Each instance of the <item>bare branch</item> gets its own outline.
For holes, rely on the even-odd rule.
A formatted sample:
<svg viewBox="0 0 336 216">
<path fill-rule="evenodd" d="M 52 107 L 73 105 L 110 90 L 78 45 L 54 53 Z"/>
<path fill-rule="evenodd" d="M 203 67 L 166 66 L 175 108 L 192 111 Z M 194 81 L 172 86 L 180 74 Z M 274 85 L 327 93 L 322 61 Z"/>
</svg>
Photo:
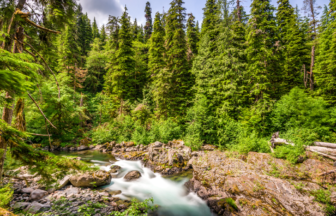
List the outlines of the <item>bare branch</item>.
<svg viewBox="0 0 336 216">
<path fill-rule="evenodd" d="M 41 109 L 38 105 L 37 103 L 32 97 L 29 93 L 27 93 L 28 95 L 35 104 L 40 111 L 41 113 L 48 122 L 53 128 L 57 129 L 49 120 L 45 115 Z"/>
</svg>

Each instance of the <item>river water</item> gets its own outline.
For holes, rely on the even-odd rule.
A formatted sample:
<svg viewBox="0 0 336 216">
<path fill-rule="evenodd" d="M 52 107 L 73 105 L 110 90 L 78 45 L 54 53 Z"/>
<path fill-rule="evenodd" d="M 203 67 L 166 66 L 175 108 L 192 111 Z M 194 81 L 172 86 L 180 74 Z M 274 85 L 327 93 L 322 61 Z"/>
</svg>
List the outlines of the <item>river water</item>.
<svg viewBox="0 0 336 216">
<path fill-rule="evenodd" d="M 128 199 L 135 198 L 142 201 L 149 198 L 154 198 L 154 204 L 160 205 L 159 212 L 159 216 L 209 216 L 213 215 L 205 202 L 194 193 L 188 193 L 184 185 L 192 176 L 188 173 L 167 178 L 163 177 L 158 173 L 154 173 L 150 169 L 143 166 L 140 161 L 129 161 L 116 159 L 111 154 L 104 154 L 97 151 L 86 151 L 82 152 L 62 152 L 58 155 L 71 156 L 77 156 L 82 158 L 82 160 L 92 163 L 98 166 L 103 170 L 109 171 L 112 164 L 114 165 L 118 165 L 123 168 L 116 174 L 116 178 L 112 178 L 111 184 L 101 188 L 113 191 L 120 190 L 123 192 L 116 196 L 122 199 Z M 137 170 L 142 174 L 141 178 L 130 182 L 126 182 L 123 177 L 130 171 Z"/>
</svg>

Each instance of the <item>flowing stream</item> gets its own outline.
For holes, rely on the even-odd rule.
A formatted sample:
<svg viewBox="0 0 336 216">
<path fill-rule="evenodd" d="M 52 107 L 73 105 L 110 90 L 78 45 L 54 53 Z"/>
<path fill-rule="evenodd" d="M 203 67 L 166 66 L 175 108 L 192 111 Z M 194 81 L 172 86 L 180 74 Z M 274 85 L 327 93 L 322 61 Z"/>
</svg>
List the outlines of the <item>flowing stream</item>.
<svg viewBox="0 0 336 216">
<path fill-rule="evenodd" d="M 99 166 L 103 170 L 110 171 L 111 164 L 118 165 L 123 168 L 119 172 L 114 174 L 116 177 L 112 179 L 111 184 L 103 187 L 102 188 L 113 191 L 120 190 L 123 192 L 117 196 L 123 199 L 128 199 L 135 198 L 139 200 L 144 200 L 152 197 L 154 199 L 154 203 L 160 206 L 159 211 L 159 215 L 170 216 L 209 216 L 213 215 L 205 202 L 193 193 L 188 193 L 184 185 L 190 178 L 189 174 L 175 176 L 170 178 L 163 178 L 160 174 L 152 172 L 149 168 L 144 168 L 140 161 L 129 161 L 116 159 L 111 155 L 93 151 L 88 151 L 84 152 L 77 152 L 67 153 L 63 152 L 59 155 L 78 156 L 87 161 Z M 129 171 L 137 170 L 142 174 L 141 178 L 127 183 L 123 178 Z"/>
</svg>

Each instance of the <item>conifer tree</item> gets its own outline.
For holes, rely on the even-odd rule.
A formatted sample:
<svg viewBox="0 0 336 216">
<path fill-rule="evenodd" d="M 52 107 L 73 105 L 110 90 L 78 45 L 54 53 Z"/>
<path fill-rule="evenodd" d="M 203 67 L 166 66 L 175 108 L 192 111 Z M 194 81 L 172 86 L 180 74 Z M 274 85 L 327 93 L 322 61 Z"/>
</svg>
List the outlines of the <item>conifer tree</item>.
<svg viewBox="0 0 336 216">
<path fill-rule="evenodd" d="M 304 36 L 300 31 L 296 16 L 294 12 L 294 8 L 290 4 L 288 0 L 278 0 L 277 25 L 277 32 L 279 39 L 279 46 L 277 50 L 278 61 L 281 69 L 281 77 L 279 78 L 282 82 L 279 90 L 279 94 L 278 98 L 283 95 L 289 92 L 293 87 L 298 86 L 303 86 L 301 71 L 304 62 L 304 58 L 307 58 L 307 55 L 309 52 L 305 43 Z"/>
<path fill-rule="evenodd" d="M 189 56 L 190 50 L 192 55 L 192 56 L 197 55 L 198 49 L 197 45 L 199 41 L 198 34 L 195 24 L 195 18 L 192 13 L 188 14 L 189 17 L 187 23 L 187 38 L 189 50 L 188 53 Z M 189 59 L 191 59 L 192 57 L 191 58 L 188 56 L 188 60 Z"/>
<path fill-rule="evenodd" d="M 85 28 L 86 34 L 85 42 L 86 50 L 86 55 L 87 53 L 90 49 L 90 45 L 93 41 L 94 37 L 93 36 L 93 32 L 90 19 L 89 19 L 87 14 L 85 15 L 86 23 L 86 30 Z"/>
<path fill-rule="evenodd" d="M 250 116 L 248 121 L 252 124 L 251 127 L 259 127 L 260 132 L 264 130 L 265 125 L 260 124 L 260 122 L 265 123 L 266 114 L 269 112 L 271 104 L 272 96 L 278 94 L 279 82 L 279 78 L 276 62 L 276 58 L 274 57 L 275 49 L 274 45 L 276 41 L 275 35 L 276 27 L 275 19 L 273 15 L 274 9 L 269 0 L 253 0 L 251 7 L 251 12 L 248 31 L 247 40 L 248 45 L 247 50 L 248 68 L 249 78 L 251 81 L 249 88 L 250 96 L 253 106 L 250 112 Z"/>
<path fill-rule="evenodd" d="M 315 75 L 316 83 L 318 88 L 318 92 L 329 104 L 334 105 L 336 104 L 336 92 L 335 94 L 336 86 L 336 37 L 335 33 L 336 23 L 336 0 L 331 0 L 329 4 L 330 17 L 326 20 L 328 15 L 324 14 L 322 21 L 321 31 L 322 31 L 319 41 L 320 46 L 319 50 L 319 54 L 316 60 L 316 70 Z M 324 23 L 328 21 L 328 24 Z"/>
<path fill-rule="evenodd" d="M 107 35 L 105 29 L 105 25 L 102 25 L 100 32 L 100 36 L 101 46 L 104 47 L 105 47 L 107 38 Z"/>
<path fill-rule="evenodd" d="M 96 21 L 95 17 L 92 25 L 92 29 L 93 39 L 101 37 L 100 36 L 100 35 L 98 27 Z"/>
<path fill-rule="evenodd" d="M 139 29 L 137 37 L 137 41 L 138 41 L 142 43 L 146 42 L 145 41 L 144 29 L 142 23 Z"/>
<path fill-rule="evenodd" d="M 203 20 L 201 32 L 201 37 L 208 33 L 210 42 L 209 47 L 210 45 L 210 50 L 213 51 L 216 49 L 216 44 L 215 40 L 219 33 L 218 30 L 217 26 L 220 22 L 220 6 L 217 1 L 218 0 L 207 0 L 205 7 L 204 9 L 203 7 Z"/>
<path fill-rule="evenodd" d="M 110 93 L 116 96 L 121 103 L 121 107 L 124 100 L 132 100 L 132 101 L 136 99 L 136 94 L 135 90 L 136 84 L 136 78 L 134 74 L 134 67 L 135 63 L 134 58 L 134 54 L 132 40 L 132 31 L 128 13 L 127 11 L 127 7 L 125 7 L 125 10 L 120 20 L 121 28 L 120 26 L 118 42 L 119 40 L 119 45 L 118 49 L 116 53 L 116 66 L 109 69 L 109 76 L 112 76 L 108 79 L 110 80 L 109 85 Z"/>
<path fill-rule="evenodd" d="M 148 66 L 149 68 L 149 73 L 152 80 L 156 81 L 155 75 L 156 77 L 164 67 L 165 65 L 163 56 L 165 51 L 164 44 L 164 39 L 165 33 L 161 20 L 161 15 L 158 11 L 155 16 L 154 23 L 154 30 L 152 35 L 150 39 L 149 60 Z"/>
<path fill-rule="evenodd" d="M 168 12 L 166 19 L 165 49 L 166 49 L 165 58 L 166 67 L 161 71 L 159 75 L 155 77 L 156 81 L 154 97 L 158 104 L 157 108 L 158 108 L 159 115 L 162 115 L 166 117 L 180 115 L 184 113 L 189 99 L 190 101 L 190 89 L 193 83 L 192 77 L 188 69 L 187 52 L 187 45 L 185 32 L 184 30 L 185 26 L 184 24 L 186 15 L 183 0 L 175 0 L 170 3 L 171 6 Z"/>
<path fill-rule="evenodd" d="M 136 39 L 137 39 L 139 31 L 139 27 L 137 23 L 137 19 L 135 18 L 133 25 L 133 38 Z"/>
<path fill-rule="evenodd" d="M 152 11 L 150 2 L 147 2 L 146 5 L 145 9 L 145 13 L 146 23 L 144 27 L 144 34 L 145 34 L 144 38 L 146 42 L 150 39 L 152 32 Z"/>
</svg>

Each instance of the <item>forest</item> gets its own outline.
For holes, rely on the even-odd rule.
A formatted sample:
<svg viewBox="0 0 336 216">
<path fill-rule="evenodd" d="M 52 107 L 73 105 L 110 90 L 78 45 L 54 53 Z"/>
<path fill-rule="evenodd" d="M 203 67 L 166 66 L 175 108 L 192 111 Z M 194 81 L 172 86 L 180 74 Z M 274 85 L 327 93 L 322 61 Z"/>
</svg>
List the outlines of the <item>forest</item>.
<svg viewBox="0 0 336 216">
<path fill-rule="evenodd" d="M 103 144 L 107 142 L 133 142 L 137 145 L 146 145 L 159 141 L 165 143 L 174 140 L 182 140 L 194 151 L 206 144 L 212 144 L 224 151 L 234 151 L 244 154 L 251 152 L 271 153 L 268 141 L 275 132 L 280 132 L 281 137 L 294 142 L 295 146 L 288 145 L 279 147 L 272 153 L 274 157 L 285 159 L 294 164 L 305 151 L 305 146 L 310 146 L 316 141 L 335 143 L 336 139 L 336 23 L 336 0 L 330 0 L 329 5 L 321 5 L 315 0 L 303 0 L 303 9 L 290 4 L 289 0 L 277 0 L 277 8 L 268 0 L 252 0 L 249 15 L 238 0 L 206 0 L 202 23 L 197 22 L 194 15 L 186 12 L 183 0 L 171 0 L 169 11 L 153 12 L 149 1 L 143 7 L 146 24 L 141 26 L 129 13 L 126 5 L 121 18 L 110 14 L 107 25 L 98 26 L 96 19 L 90 20 L 78 1 L 72 0 L 53 1 L 1 0 L 0 5 L 0 115 L 0 183 L 5 170 L 15 163 L 27 165 L 33 170 L 41 173 L 48 179 L 55 169 L 90 169 L 80 162 L 75 164 L 38 148 L 57 146 L 78 146 L 84 139 L 92 140 L 92 144 Z"/>
</svg>

